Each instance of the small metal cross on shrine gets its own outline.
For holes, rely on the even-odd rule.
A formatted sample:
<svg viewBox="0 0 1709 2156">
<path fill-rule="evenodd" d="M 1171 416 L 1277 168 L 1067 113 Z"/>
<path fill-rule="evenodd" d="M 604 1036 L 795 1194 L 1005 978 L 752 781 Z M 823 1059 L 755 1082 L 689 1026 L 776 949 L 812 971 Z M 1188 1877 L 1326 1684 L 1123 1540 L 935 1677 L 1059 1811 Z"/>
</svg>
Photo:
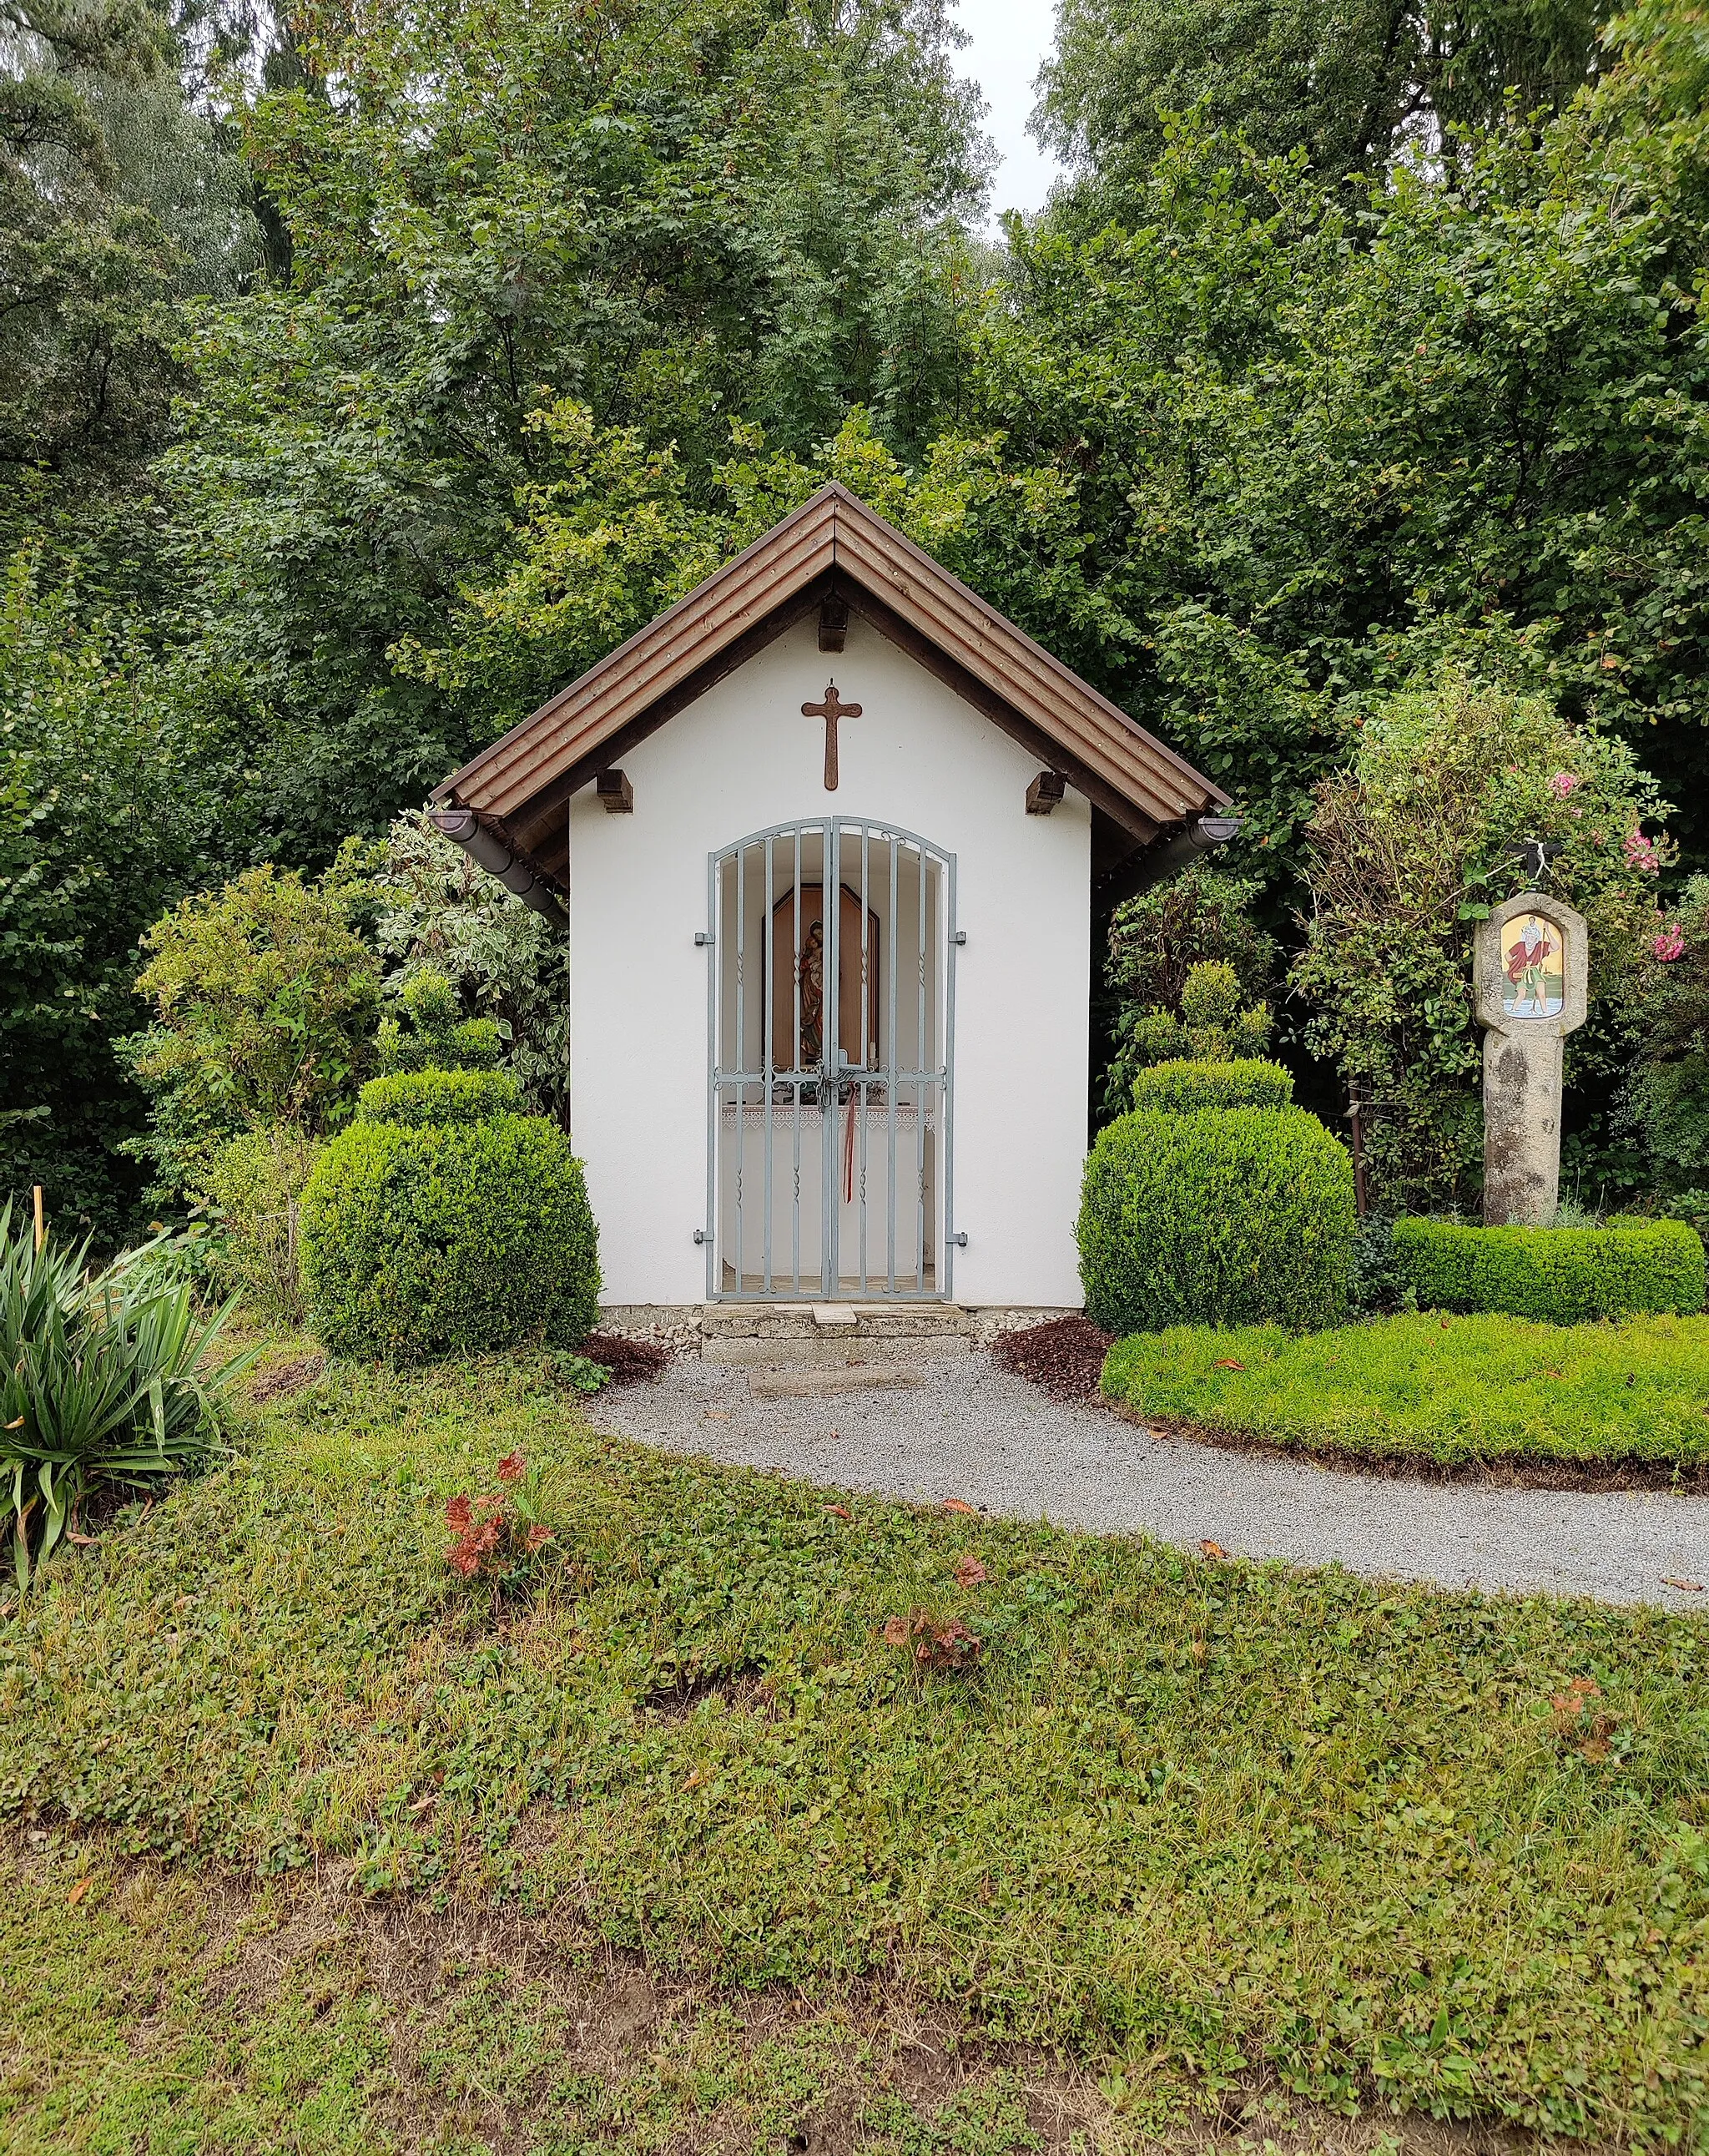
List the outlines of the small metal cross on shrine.
<svg viewBox="0 0 1709 2156">
<path fill-rule="evenodd" d="M 844 703 L 840 698 L 834 681 L 829 685 L 823 701 L 805 703 L 801 706 L 803 716 L 823 716 L 825 721 L 824 787 L 826 790 L 837 791 L 839 782 L 838 745 L 838 721 L 842 716 L 859 717 L 864 707 L 859 703 Z"/>
</svg>

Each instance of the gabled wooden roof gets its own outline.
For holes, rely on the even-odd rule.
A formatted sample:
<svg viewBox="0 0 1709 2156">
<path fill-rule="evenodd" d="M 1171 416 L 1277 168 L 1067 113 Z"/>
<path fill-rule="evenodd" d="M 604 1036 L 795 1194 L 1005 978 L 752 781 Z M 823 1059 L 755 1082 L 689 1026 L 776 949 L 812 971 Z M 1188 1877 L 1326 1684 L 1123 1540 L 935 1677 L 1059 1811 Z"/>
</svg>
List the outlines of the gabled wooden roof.
<svg viewBox="0 0 1709 2156">
<path fill-rule="evenodd" d="M 833 482 L 437 788 L 435 800 L 466 806 L 557 880 L 567 840 L 562 812 L 571 794 L 709 687 L 834 593 L 1087 795 L 1132 846 L 1226 803 L 1229 797 L 993 608 L 846 488 Z"/>
</svg>

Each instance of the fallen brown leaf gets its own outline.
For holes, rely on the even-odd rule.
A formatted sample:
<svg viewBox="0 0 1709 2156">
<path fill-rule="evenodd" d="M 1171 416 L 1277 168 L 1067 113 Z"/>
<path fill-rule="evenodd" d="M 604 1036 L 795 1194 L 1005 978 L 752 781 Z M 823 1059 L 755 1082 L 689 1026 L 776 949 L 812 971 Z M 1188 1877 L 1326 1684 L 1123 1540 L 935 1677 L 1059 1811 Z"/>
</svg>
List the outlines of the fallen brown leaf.
<svg viewBox="0 0 1709 2156">
<path fill-rule="evenodd" d="M 1662 1575 L 1661 1583 L 1680 1591 L 1690 1593 L 1701 1593 L 1706 1591 L 1702 1582 Z"/>
<path fill-rule="evenodd" d="M 85 1876 L 73 1886 L 67 1897 L 67 1907 L 74 1907 L 85 1898 L 92 1884 L 92 1877 Z"/>
<path fill-rule="evenodd" d="M 985 1583 L 988 1577 L 988 1570 L 976 1555 L 969 1553 L 963 1556 L 957 1566 L 953 1575 L 957 1584 L 965 1589 Z"/>
<path fill-rule="evenodd" d="M 910 1630 L 906 1619 L 892 1616 L 883 1627 L 882 1636 L 886 1644 L 895 1646 L 905 1646 L 910 1635 Z"/>
<path fill-rule="evenodd" d="M 1244 1363 L 1239 1360 L 1225 1358 L 1219 1358 L 1214 1366 L 1217 1368 L 1234 1371 L 1240 1371 L 1245 1369 Z"/>
<path fill-rule="evenodd" d="M 1225 1559 L 1229 1554 L 1225 1548 L 1214 1540 L 1207 1538 L 1200 1540 L 1199 1548 L 1203 1554 L 1213 1559 Z"/>
<path fill-rule="evenodd" d="M 824 1512 L 845 1521 L 850 1521 L 853 1516 L 848 1507 L 839 1503 L 826 1504 L 823 1508 Z"/>
<path fill-rule="evenodd" d="M 697 1768 L 690 1774 L 684 1784 L 685 1791 L 690 1790 L 703 1784 L 709 1777 L 703 1769 Z"/>
<path fill-rule="evenodd" d="M 4 1426 L 8 1432 L 23 1427 L 24 1417 L 21 1415 Z"/>
<path fill-rule="evenodd" d="M 948 1512 L 977 1517 L 978 1508 L 973 1505 L 957 1498 L 951 1498 L 944 1501 L 942 1509 Z"/>
</svg>

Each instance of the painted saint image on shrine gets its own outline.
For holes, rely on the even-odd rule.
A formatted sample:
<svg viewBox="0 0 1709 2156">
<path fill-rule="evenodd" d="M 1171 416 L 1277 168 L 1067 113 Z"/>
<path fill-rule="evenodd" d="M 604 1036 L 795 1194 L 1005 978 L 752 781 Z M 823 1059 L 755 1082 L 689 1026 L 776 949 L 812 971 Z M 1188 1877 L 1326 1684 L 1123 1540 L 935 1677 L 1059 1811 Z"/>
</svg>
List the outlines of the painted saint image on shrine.
<svg viewBox="0 0 1709 2156">
<path fill-rule="evenodd" d="M 1544 915 L 1531 911 L 1510 921 L 1501 932 L 1503 968 L 1502 1005 L 1505 1014 L 1516 1019 L 1543 1019 L 1560 1015 L 1564 1005 L 1564 937 L 1561 926 Z"/>
</svg>

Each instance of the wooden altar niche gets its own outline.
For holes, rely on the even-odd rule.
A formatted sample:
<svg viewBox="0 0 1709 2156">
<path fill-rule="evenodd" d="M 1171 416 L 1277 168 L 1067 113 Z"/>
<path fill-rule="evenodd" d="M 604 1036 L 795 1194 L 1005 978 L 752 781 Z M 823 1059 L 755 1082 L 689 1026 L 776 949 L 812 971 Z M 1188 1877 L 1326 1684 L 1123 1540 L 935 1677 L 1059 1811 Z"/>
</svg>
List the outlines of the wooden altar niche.
<svg viewBox="0 0 1709 2156">
<path fill-rule="evenodd" d="M 823 883 L 803 883 L 785 893 L 773 906 L 767 952 L 772 1019 L 772 1069 L 817 1072 L 824 1061 L 823 1012 L 824 914 Z M 846 882 L 841 886 L 839 926 L 838 1044 L 848 1065 L 870 1068 L 880 1061 L 880 921 L 874 908 L 867 906 L 867 938 L 863 953 L 860 901 Z M 864 960 L 867 993 L 867 1024 L 862 1027 L 860 986 Z M 796 1034 L 796 983 L 800 981 L 800 1036 Z"/>
</svg>

